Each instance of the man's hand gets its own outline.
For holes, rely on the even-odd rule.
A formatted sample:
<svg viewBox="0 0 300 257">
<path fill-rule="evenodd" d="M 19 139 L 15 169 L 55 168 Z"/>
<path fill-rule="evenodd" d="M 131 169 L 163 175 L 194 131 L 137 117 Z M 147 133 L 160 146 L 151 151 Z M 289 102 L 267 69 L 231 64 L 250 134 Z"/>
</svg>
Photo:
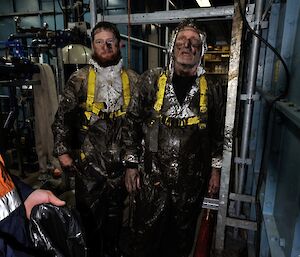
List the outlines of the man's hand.
<svg viewBox="0 0 300 257">
<path fill-rule="evenodd" d="M 211 177 L 209 182 L 208 193 L 210 194 L 214 194 L 218 193 L 220 186 L 220 169 L 214 168 L 212 168 Z"/>
<path fill-rule="evenodd" d="M 140 177 L 137 169 L 128 168 L 127 170 L 126 168 L 125 181 L 125 185 L 127 189 L 128 192 L 131 193 L 141 188 L 140 185 Z"/>
<path fill-rule="evenodd" d="M 24 204 L 26 211 L 26 215 L 29 220 L 32 208 L 37 205 L 44 203 L 50 203 L 57 206 L 61 206 L 65 205 L 65 202 L 56 197 L 52 192 L 47 190 L 37 189 L 31 193 L 25 201 Z"/>
<path fill-rule="evenodd" d="M 65 154 L 58 156 L 59 161 L 62 167 L 68 167 L 72 166 L 73 162 L 73 160 L 70 156 L 69 154 Z"/>
</svg>

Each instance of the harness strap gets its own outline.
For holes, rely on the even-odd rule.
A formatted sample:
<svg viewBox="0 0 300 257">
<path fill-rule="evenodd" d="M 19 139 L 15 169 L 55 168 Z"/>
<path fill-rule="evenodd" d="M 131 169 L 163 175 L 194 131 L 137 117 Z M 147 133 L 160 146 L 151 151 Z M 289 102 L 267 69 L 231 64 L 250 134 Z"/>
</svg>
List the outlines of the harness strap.
<svg viewBox="0 0 300 257">
<path fill-rule="evenodd" d="M 200 102 L 199 100 L 200 108 L 200 112 L 202 113 L 206 113 L 207 111 L 207 101 L 208 103 L 207 96 L 207 90 L 208 92 L 207 82 L 204 76 L 201 76 L 200 79 Z"/>
<path fill-rule="evenodd" d="M 207 93 L 208 89 L 206 80 L 204 76 L 201 76 L 199 80 L 199 87 L 200 93 L 199 106 L 200 114 L 201 115 L 187 118 L 175 118 L 167 116 L 164 116 L 160 115 L 160 116 L 162 123 L 168 126 L 182 127 L 192 125 L 198 124 L 199 128 L 202 129 L 206 128 L 207 116 L 207 104 L 208 100 Z M 154 109 L 159 113 L 160 113 L 163 103 L 164 98 L 167 79 L 167 75 L 164 71 L 160 76 L 158 82 L 158 90 L 156 94 L 156 101 L 154 105 Z"/>
<path fill-rule="evenodd" d="M 86 103 L 86 108 L 85 115 L 88 121 L 90 119 L 93 113 L 94 114 L 98 116 L 102 119 L 108 118 L 111 119 L 125 115 L 127 107 L 128 107 L 130 100 L 130 88 L 129 79 L 127 74 L 123 69 L 121 72 L 121 76 L 123 95 L 123 105 L 121 109 L 114 112 L 108 113 L 102 113 L 101 110 L 105 108 L 103 107 L 105 106 L 103 102 L 94 102 L 95 93 L 96 81 L 96 74 L 95 70 L 91 67 L 89 71 L 88 80 L 87 98 Z"/>
<path fill-rule="evenodd" d="M 161 109 L 163 104 L 163 100 L 164 98 L 166 85 L 167 79 L 166 72 L 162 73 L 160 77 L 159 76 L 158 85 L 157 98 L 155 105 L 154 104 L 154 109 L 158 112 L 160 112 Z"/>
<path fill-rule="evenodd" d="M 182 127 L 192 125 L 199 124 L 200 120 L 199 117 L 196 116 L 187 118 L 179 119 L 181 118 L 174 118 L 167 116 L 161 116 L 161 122 L 167 126 L 174 127 Z"/>
</svg>

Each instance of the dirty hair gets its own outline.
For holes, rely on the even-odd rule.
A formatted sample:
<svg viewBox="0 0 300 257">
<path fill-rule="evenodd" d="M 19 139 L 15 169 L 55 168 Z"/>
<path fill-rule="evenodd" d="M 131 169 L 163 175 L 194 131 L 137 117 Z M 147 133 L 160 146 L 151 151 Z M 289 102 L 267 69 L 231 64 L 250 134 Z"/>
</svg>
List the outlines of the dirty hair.
<svg viewBox="0 0 300 257">
<path fill-rule="evenodd" d="M 92 40 L 93 42 L 95 35 L 96 33 L 97 35 L 97 30 L 107 30 L 112 32 L 117 40 L 117 43 L 119 43 L 121 39 L 120 33 L 118 29 L 114 23 L 107 22 L 105 21 L 101 21 L 103 22 L 98 22 L 92 30 L 91 34 Z"/>
</svg>

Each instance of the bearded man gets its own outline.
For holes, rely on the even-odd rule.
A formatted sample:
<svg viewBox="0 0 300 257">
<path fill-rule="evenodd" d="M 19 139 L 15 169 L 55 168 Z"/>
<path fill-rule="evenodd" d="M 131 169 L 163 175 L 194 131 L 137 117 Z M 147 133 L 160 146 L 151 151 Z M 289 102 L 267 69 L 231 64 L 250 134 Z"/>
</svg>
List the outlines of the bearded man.
<svg viewBox="0 0 300 257">
<path fill-rule="evenodd" d="M 185 20 L 176 29 L 169 50 L 170 57 L 168 66 L 164 69 L 159 68 L 146 71 L 139 80 L 137 91 L 127 111 L 127 126 L 124 130 L 124 142 L 126 146 L 125 161 L 127 165 L 125 180 L 127 189 L 130 193 L 134 192 L 136 202 L 133 220 L 134 239 L 129 249 L 133 257 L 186 257 L 190 254 L 194 240 L 196 224 L 201 208 L 204 195 L 208 191 L 216 193 L 219 187 L 223 142 L 224 104 L 223 90 L 217 85 L 207 83 L 201 63 L 206 47 L 206 36 L 193 21 Z"/>
<path fill-rule="evenodd" d="M 92 40 L 93 55 L 89 65 L 73 73 L 69 79 L 62 96 L 53 126 L 52 125 L 55 141 L 55 147 L 54 152 L 63 167 L 76 167 L 75 193 L 76 207 L 80 212 L 87 235 L 87 244 L 89 248 L 89 256 L 105 256 L 116 257 L 120 256 L 118 242 L 122 219 L 123 203 L 126 191 L 122 178 L 124 174 L 124 168 L 121 161 L 123 157 L 124 149 L 120 143 L 126 110 L 131 98 L 131 90 L 137 79 L 136 73 L 123 67 L 120 50 L 121 44 L 120 33 L 114 24 L 107 22 L 98 22 L 91 32 Z"/>
</svg>

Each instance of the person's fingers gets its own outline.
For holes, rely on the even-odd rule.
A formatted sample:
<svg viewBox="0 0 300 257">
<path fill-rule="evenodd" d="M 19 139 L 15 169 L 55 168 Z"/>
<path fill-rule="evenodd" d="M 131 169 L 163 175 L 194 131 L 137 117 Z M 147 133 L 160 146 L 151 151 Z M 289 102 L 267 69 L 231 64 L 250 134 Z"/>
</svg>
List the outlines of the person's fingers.
<svg viewBox="0 0 300 257">
<path fill-rule="evenodd" d="M 27 219 L 30 219 L 31 211 L 32 208 L 25 208 L 26 212 L 26 215 Z"/>
<path fill-rule="evenodd" d="M 136 181 L 137 189 L 141 189 L 140 181 L 140 177 L 138 176 L 137 175 Z"/>
<path fill-rule="evenodd" d="M 67 167 L 72 166 L 73 162 L 74 161 L 70 158 L 69 158 L 65 160 L 63 164 L 66 168 Z"/>
<path fill-rule="evenodd" d="M 128 182 L 127 185 L 127 190 L 130 194 L 132 191 L 132 187 L 130 182 Z"/>
<path fill-rule="evenodd" d="M 65 205 L 65 201 L 63 201 L 58 198 L 50 191 L 48 193 L 49 199 L 49 203 L 50 203 L 57 206 L 61 206 Z"/>
<path fill-rule="evenodd" d="M 212 188 L 211 184 L 209 184 L 208 191 L 209 196 L 212 192 L 213 191 Z"/>
<path fill-rule="evenodd" d="M 130 182 L 131 178 L 130 173 L 128 172 L 126 172 L 125 177 L 125 186 L 128 192 L 131 193 L 132 188 L 131 187 L 131 180 Z"/>
<path fill-rule="evenodd" d="M 219 190 L 219 186 L 212 184 L 210 188 L 210 190 L 212 194 L 216 194 Z"/>
<path fill-rule="evenodd" d="M 126 173 L 125 175 L 125 186 L 128 191 L 129 186 L 128 183 L 128 177 Z"/>
<path fill-rule="evenodd" d="M 133 192 L 134 191 L 136 191 L 136 176 L 134 173 L 131 178 L 131 183 Z"/>
<path fill-rule="evenodd" d="M 62 166 L 65 167 L 72 166 L 73 162 L 73 159 L 68 155 L 70 154 L 64 154 L 58 157 L 58 158 Z"/>
<path fill-rule="evenodd" d="M 137 169 L 128 169 L 126 170 L 125 179 L 125 186 L 128 192 L 131 193 L 137 190 L 138 189 L 140 189 L 140 181 L 139 174 Z"/>
</svg>

